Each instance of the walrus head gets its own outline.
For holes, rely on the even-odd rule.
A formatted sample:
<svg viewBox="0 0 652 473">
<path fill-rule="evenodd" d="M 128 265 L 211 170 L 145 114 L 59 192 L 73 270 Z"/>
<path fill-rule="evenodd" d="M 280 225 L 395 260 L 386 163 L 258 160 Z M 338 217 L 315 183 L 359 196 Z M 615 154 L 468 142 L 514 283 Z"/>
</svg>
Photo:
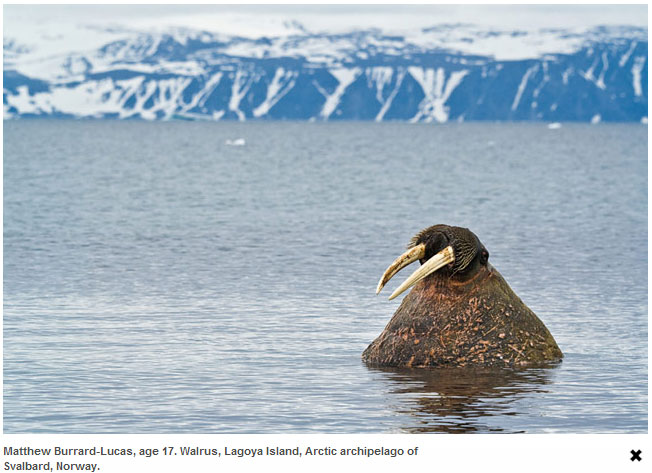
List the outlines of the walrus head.
<svg viewBox="0 0 652 473">
<path fill-rule="evenodd" d="M 424 229 L 412 238 L 407 250 L 389 266 L 379 281 L 376 291 L 377 295 L 389 280 L 402 269 L 418 260 L 422 264 L 390 295 L 390 300 L 412 287 L 412 291 L 406 296 L 383 332 L 363 353 L 363 359 L 371 363 L 388 366 L 467 366 L 472 365 L 507 366 L 557 360 L 563 356 L 552 336 L 540 319 L 524 304 L 489 261 L 489 253 L 474 233 L 465 228 L 443 225 L 436 225 Z"/>
<path fill-rule="evenodd" d="M 489 253 L 474 233 L 465 228 L 443 225 L 434 225 L 423 230 L 413 237 L 406 252 L 397 258 L 387 269 L 379 281 L 376 292 L 378 294 L 389 280 L 399 271 L 408 265 L 418 260 L 423 265 L 409 276 L 392 294 L 389 299 L 393 299 L 418 282 L 434 272 L 439 271 L 449 277 L 455 277 L 459 280 L 465 280 L 473 277 L 481 267 L 488 265 Z"/>
</svg>

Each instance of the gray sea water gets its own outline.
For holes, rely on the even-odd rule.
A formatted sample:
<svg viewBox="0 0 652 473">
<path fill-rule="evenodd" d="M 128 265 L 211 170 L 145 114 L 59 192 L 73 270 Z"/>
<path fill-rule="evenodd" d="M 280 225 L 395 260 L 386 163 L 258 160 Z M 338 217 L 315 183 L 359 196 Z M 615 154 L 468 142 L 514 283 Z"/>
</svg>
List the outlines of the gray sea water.
<svg viewBox="0 0 652 473">
<path fill-rule="evenodd" d="M 441 126 L 350 123 L 252 123 L 16 121 L 4 123 L 4 433 L 311 433 L 480 432 L 630 433 L 647 431 L 647 127 L 640 125 L 566 125 L 553 131 L 542 124 L 453 124 Z M 382 330 L 401 301 L 386 298 L 403 276 L 375 297 L 377 279 L 418 230 L 437 223 L 466 226 L 476 233 L 491 253 L 491 261 L 518 294 L 546 324 L 566 356 L 560 365 L 531 369 L 409 370 L 368 368 L 360 359 L 361 352 Z M 226 141 L 243 138 L 244 146 L 227 146 Z"/>
</svg>

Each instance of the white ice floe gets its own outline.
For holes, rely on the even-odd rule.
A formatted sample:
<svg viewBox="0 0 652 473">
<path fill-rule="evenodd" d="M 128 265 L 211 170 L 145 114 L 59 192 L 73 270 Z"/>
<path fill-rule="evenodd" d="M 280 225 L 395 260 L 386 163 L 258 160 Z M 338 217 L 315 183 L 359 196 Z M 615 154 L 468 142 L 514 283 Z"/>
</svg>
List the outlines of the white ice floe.
<svg viewBox="0 0 652 473">
<path fill-rule="evenodd" d="M 246 142 L 244 138 L 237 138 L 237 139 L 230 140 L 232 139 L 227 139 L 225 142 L 226 145 L 233 146 L 243 146 L 247 143 Z"/>
<path fill-rule="evenodd" d="M 554 123 L 549 123 L 547 126 L 548 129 L 553 130 L 560 129 L 562 126 L 562 124 L 558 122 L 552 122 Z"/>
</svg>

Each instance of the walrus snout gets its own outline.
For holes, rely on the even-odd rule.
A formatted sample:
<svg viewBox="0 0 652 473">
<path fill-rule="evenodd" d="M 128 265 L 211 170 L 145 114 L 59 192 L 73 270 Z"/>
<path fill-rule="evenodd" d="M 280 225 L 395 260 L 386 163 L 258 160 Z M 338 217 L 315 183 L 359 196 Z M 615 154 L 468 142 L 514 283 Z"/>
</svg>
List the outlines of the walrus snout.
<svg viewBox="0 0 652 473">
<path fill-rule="evenodd" d="M 407 251 L 398 257 L 387 269 L 381 278 L 377 287 L 377 294 L 381 291 L 385 284 L 399 271 L 418 259 L 422 266 L 409 276 L 391 295 L 389 299 L 393 299 L 418 282 L 436 271 L 444 271 L 450 277 L 468 278 L 482 266 L 487 266 L 489 257 L 489 253 L 475 234 L 466 228 L 456 227 L 445 225 L 436 225 L 424 229 L 412 238 Z"/>
</svg>

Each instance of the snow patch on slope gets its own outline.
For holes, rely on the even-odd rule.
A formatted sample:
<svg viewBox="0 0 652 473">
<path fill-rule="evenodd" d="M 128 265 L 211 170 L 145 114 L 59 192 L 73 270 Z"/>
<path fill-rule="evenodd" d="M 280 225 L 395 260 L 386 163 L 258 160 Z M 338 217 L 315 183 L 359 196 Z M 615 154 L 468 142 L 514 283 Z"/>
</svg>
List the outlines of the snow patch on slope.
<svg viewBox="0 0 652 473">
<path fill-rule="evenodd" d="M 623 67 L 626 64 L 638 43 L 637 41 L 632 41 L 628 50 L 620 59 L 619 62 L 619 67 Z"/>
<path fill-rule="evenodd" d="M 340 103 L 341 98 L 350 84 L 354 82 L 361 73 L 361 68 L 352 68 L 350 69 L 344 68 L 329 69 L 330 74 L 334 76 L 339 81 L 338 85 L 332 94 L 328 94 L 321 86 L 318 90 L 325 96 L 326 100 L 320 113 L 320 117 L 326 120 L 329 118 L 336 109 Z"/>
<path fill-rule="evenodd" d="M 285 95 L 293 88 L 296 80 L 297 73 L 294 71 L 286 71 L 284 68 L 280 67 L 276 69 L 274 77 L 267 90 L 266 98 L 253 112 L 254 117 L 260 117 L 268 113 L 271 108 Z"/>
<path fill-rule="evenodd" d="M 249 90 L 253 82 L 253 78 L 244 73 L 242 70 L 238 69 L 233 81 L 231 95 L 228 106 L 228 109 L 237 115 L 239 121 L 245 121 L 246 118 L 244 112 L 239 109 L 240 103 Z"/>
<path fill-rule="evenodd" d="M 401 86 L 406 73 L 405 68 L 398 68 L 396 71 L 396 80 L 393 88 L 387 95 L 385 92 L 386 87 L 390 84 L 394 75 L 394 68 L 381 66 L 366 69 L 367 80 L 369 87 L 374 86 L 376 90 L 376 98 L 381 105 L 381 108 L 374 119 L 378 122 L 382 121 L 384 116 L 391 105 Z"/>
<path fill-rule="evenodd" d="M 642 87 L 641 82 L 642 74 L 641 74 L 647 58 L 643 56 L 637 56 L 635 59 L 633 67 L 632 66 L 633 86 L 634 92 L 636 97 L 642 97 Z"/>
<path fill-rule="evenodd" d="M 26 87 L 19 87 L 17 95 L 7 95 L 7 105 L 15 107 L 19 112 L 38 115 L 43 114 L 59 113 L 79 117 L 101 117 L 108 114 L 114 114 L 124 119 L 135 116 L 148 120 L 171 118 L 177 109 L 181 94 L 190 81 L 190 78 L 174 78 L 156 81 L 145 81 L 142 76 L 130 79 L 115 81 L 109 78 L 101 80 L 81 83 L 73 87 L 59 86 L 48 92 L 38 92 L 29 97 Z"/>
<path fill-rule="evenodd" d="M 410 121 L 415 122 L 422 120 L 426 122 L 436 121 L 440 123 L 444 123 L 448 120 L 449 110 L 445 105 L 453 90 L 458 86 L 469 71 L 465 70 L 451 72 L 447 81 L 444 69 L 440 67 L 436 69 L 431 68 L 413 67 L 408 68 L 409 73 L 421 86 L 425 97 L 419 105 L 419 109 L 417 113 Z"/>
<path fill-rule="evenodd" d="M 515 96 L 511 106 L 511 110 L 514 111 L 517 109 L 524 91 L 531 75 L 537 73 L 539 65 L 536 65 L 529 68 L 528 69 L 523 76 L 519 85 Z"/>
</svg>

